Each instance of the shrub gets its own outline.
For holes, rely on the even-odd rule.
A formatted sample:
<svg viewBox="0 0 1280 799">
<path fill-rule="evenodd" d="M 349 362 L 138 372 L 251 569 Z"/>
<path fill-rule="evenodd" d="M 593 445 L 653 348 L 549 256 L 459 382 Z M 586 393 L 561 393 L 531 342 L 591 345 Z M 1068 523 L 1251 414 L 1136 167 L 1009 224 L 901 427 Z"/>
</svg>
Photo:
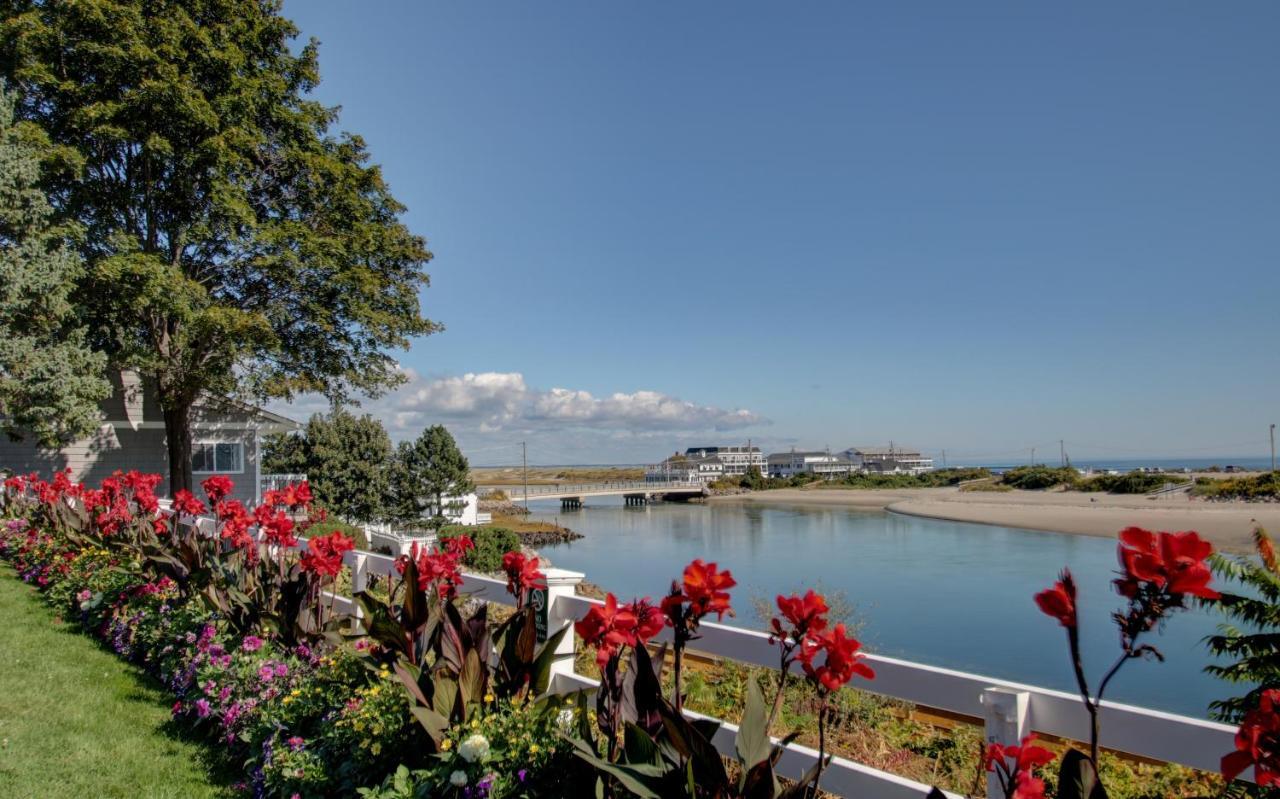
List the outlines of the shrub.
<svg viewBox="0 0 1280 799">
<path fill-rule="evenodd" d="M 1260 500 L 1272 500 L 1280 497 L 1280 472 L 1269 472 L 1260 475 L 1221 479 L 1199 478 L 1192 490 L 1195 495 L 1216 499 L 1237 499 L 1253 501 Z"/>
<path fill-rule="evenodd" d="M 1142 494 L 1161 488 L 1168 483 L 1180 484 L 1188 481 L 1188 477 L 1172 474 L 1136 472 L 1114 475 L 1106 474 L 1098 475 L 1078 482 L 1073 488 L 1082 491 L 1099 491 L 1120 494 Z"/>
<path fill-rule="evenodd" d="M 521 547 L 519 536 L 508 528 L 490 526 L 476 527 L 457 525 L 449 525 L 440 530 L 439 537 L 442 542 L 463 535 L 469 536 L 475 545 L 473 549 L 467 552 L 463 561 L 466 566 L 477 571 L 488 573 L 495 573 L 502 570 L 502 558 L 507 551 L 519 551 Z"/>
<path fill-rule="evenodd" d="M 1042 465 L 1016 467 L 1004 473 L 1001 482 L 1014 488 L 1028 490 L 1040 490 L 1059 485 L 1073 486 L 1079 479 L 1079 473 L 1072 467 L 1050 467 Z"/>
<path fill-rule="evenodd" d="M 340 531 L 354 542 L 356 549 L 369 551 L 369 543 L 366 533 L 362 527 L 331 518 L 318 523 L 309 528 L 309 536 L 319 536 L 326 535 L 335 531 Z"/>
</svg>

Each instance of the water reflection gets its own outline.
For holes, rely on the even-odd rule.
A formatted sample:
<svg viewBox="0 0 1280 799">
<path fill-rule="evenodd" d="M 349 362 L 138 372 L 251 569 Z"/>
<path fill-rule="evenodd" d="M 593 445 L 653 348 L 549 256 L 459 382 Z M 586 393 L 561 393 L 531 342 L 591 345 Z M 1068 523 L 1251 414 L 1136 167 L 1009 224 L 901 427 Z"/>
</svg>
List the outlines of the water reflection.
<svg viewBox="0 0 1280 799">
<path fill-rule="evenodd" d="M 545 549 L 555 565 L 583 571 L 591 581 L 626 597 L 661 594 L 685 563 L 698 556 L 732 569 L 737 581 L 738 624 L 757 627 L 750 599 L 803 589 L 820 579 L 827 588 L 841 590 L 860 611 L 867 645 L 879 653 L 1073 691 L 1063 629 L 1037 611 L 1031 595 L 1051 584 L 1060 568 L 1070 566 L 1080 585 L 1081 633 L 1088 671 L 1099 675 L 1119 653 L 1116 634 L 1107 614 L 1119 603 L 1109 584 L 1116 566 L 1114 540 L 916 518 L 863 510 L 813 506 L 707 505 L 664 504 L 633 508 L 598 500 L 581 511 L 558 514 L 556 505 L 531 505 L 538 517 L 558 520 L 587 535 L 583 540 Z M 1231 691 L 1200 671 L 1209 659 L 1200 640 L 1213 631 L 1218 618 L 1198 609 L 1177 614 L 1156 642 L 1167 662 L 1129 664 L 1113 683 L 1107 698 L 1203 717 L 1208 702 Z"/>
</svg>

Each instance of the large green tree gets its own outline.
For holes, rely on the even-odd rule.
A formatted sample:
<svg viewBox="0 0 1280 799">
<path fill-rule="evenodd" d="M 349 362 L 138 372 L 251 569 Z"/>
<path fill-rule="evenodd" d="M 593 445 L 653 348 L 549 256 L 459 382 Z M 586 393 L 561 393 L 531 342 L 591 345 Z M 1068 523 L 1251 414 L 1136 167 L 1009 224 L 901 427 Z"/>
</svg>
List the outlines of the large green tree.
<svg viewBox="0 0 1280 799">
<path fill-rule="evenodd" d="M 74 231 L 71 226 L 53 222 L 53 210 L 39 187 L 41 132 L 14 125 L 14 96 L 0 79 L 0 430 L 11 436 L 32 434 L 43 445 L 54 446 L 88 434 L 100 423 L 99 402 L 110 395 L 111 387 L 105 376 L 106 358 L 88 348 L 69 299 L 76 282 L 83 274 L 83 263 L 68 242 Z"/>
<path fill-rule="evenodd" d="M 317 500 L 328 510 L 350 521 L 368 522 L 382 518 L 393 454 L 390 438 L 381 422 L 368 414 L 358 417 L 340 408 L 327 415 L 315 414 L 301 433 L 272 438 L 265 443 L 263 466 L 265 471 L 306 474 Z"/>
<path fill-rule="evenodd" d="M 299 31 L 280 14 L 279 0 L 0 0 L 0 67 L 19 92 L 18 117 L 39 125 L 53 146 L 42 183 L 61 216 L 82 226 L 86 273 L 74 294 L 94 348 L 150 377 L 156 388 L 168 439 L 171 491 L 190 486 L 190 410 L 202 392 L 239 393 L 254 400 L 320 391 L 338 403 L 354 393 L 375 394 L 403 380 L 388 352 L 438 328 L 421 314 L 418 290 L 427 284 L 425 242 L 400 223 L 402 211 L 358 135 L 332 133 L 338 111 L 307 98 L 319 79 L 316 41 L 290 48 Z"/>
<path fill-rule="evenodd" d="M 475 490 L 468 461 L 459 449 L 452 435 L 442 425 L 434 425 L 424 430 L 417 440 L 401 442 L 397 449 L 395 463 L 391 474 L 389 498 L 387 504 L 389 518 L 402 522 L 425 521 L 436 528 L 447 522 L 446 513 L 460 506 L 460 497 Z"/>
</svg>

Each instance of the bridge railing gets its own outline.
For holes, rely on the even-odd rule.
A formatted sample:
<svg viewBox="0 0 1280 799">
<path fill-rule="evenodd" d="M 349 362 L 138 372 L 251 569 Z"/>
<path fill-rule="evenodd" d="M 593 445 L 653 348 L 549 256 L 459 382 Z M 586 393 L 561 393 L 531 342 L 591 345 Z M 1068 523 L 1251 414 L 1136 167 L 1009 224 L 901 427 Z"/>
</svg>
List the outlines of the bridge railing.
<svg viewBox="0 0 1280 799">
<path fill-rule="evenodd" d="M 873 681 L 859 681 L 856 688 L 876 694 L 984 720 L 984 738 L 989 743 L 1016 744 L 1031 731 L 1081 742 L 1090 736 L 1090 718 L 1080 697 L 1072 693 L 872 654 L 866 658 L 877 674 Z M 1100 706 L 1101 746 L 1131 755 L 1212 772 L 1218 771 L 1221 755 L 1233 750 L 1236 726 L 1104 700 Z M 840 796 L 892 799 L 924 799 L 931 786 L 836 756 L 823 774 L 822 789 Z M 696 647 L 699 653 L 748 665 L 775 669 L 779 654 L 766 633 L 704 621 Z M 573 623 L 602 601 L 576 594 L 585 574 L 554 568 L 545 570 L 548 585 L 547 628 L 549 635 Z M 596 688 L 596 681 L 575 671 L 576 633 L 561 639 L 552 669 L 552 692 L 560 693 Z M 350 568 L 352 593 L 365 589 L 372 578 L 398 579 L 393 557 L 358 550 L 345 553 L 343 562 Z M 512 606 L 505 580 L 466 572 L 460 591 L 472 598 Z M 777 773 L 795 780 L 816 763 L 817 751 L 794 743 L 786 745 Z M 733 756 L 738 727 L 725 722 L 712 742 L 725 756 Z M 360 610 L 349 597 L 326 593 L 339 611 L 361 618 Z M 988 780 L 988 798 L 1004 796 L 994 778 Z M 201 517 L 198 527 L 213 532 L 215 521 Z M 670 641 L 670 630 L 664 630 L 655 641 Z"/>
<path fill-rule="evenodd" d="M 676 481 L 660 482 L 634 481 L 618 481 L 580 484 L 568 483 L 549 485 L 530 485 L 527 490 L 529 498 L 552 495 L 557 496 L 599 493 L 624 493 L 628 491 L 645 492 L 660 492 L 666 490 L 701 490 L 702 484 Z M 510 489 L 504 489 L 512 500 L 523 499 L 526 489 L 522 486 L 515 486 Z"/>
</svg>

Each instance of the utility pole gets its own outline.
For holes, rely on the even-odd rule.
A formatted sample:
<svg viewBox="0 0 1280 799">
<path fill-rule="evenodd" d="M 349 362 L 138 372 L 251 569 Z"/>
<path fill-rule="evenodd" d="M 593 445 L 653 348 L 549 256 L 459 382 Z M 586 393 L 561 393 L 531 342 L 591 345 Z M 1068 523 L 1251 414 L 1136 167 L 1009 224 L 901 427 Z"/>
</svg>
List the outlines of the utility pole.
<svg viewBox="0 0 1280 799">
<path fill-rule="evenodd" d="M 1271 470 L 1274 474 L 1276 470 L 1275 435 L 1276 424 L 1272 423 L 1270 427 L 1271 465 Z"/>
<path fill-rule="evenodd" d="M 942 456 L 943 468 L 945 471 L 947 468 L 947 460 L 946 451 L 944 448 L 941 453 Z"/>
<path fill-rule="evenodd" d="M 522 440 L 522 455 L 523 477 L 524 501 L 524 507 L 527 512 L 528 507 L 528 482 L 527 459 L 527 443 Z"/>
<path fill-rule="evenodd" d="M 1030 465 L 1033 466 L 1035 465 L 1035 447 L 1030 448 Z"/>
<path fill-rule="evenodd" d="M 1064 441 L 1060 439 L 1060 466 L 1065 467 L 1066 465 L 1065 446 Z"/>
</svg>

